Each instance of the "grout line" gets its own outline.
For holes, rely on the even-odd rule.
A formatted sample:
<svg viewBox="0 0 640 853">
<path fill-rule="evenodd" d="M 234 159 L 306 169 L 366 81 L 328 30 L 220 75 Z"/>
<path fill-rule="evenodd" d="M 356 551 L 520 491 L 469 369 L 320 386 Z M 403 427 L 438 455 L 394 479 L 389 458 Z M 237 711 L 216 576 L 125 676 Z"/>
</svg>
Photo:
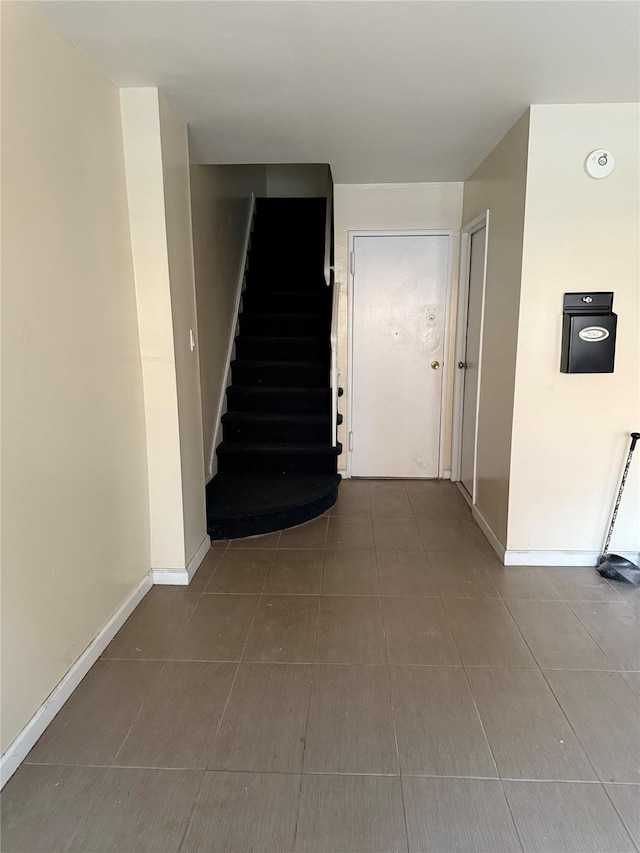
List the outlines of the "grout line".
<svg viewBox="0 0 640 853">
<path fill-rule="evenodd" d="M 49 763 L 26 761 L 23 764 L 35 767 L 54 767 L 100 769 L 116 775 L 119 771 L 134 770 L 146 770 L 154 772 L 193 773 L 203 773 L 246 774 L 273 776 L 357 776 L 389 778 L 405 778 L 452 779 L 478 781 L 509 782 L 513 783 L 564 784 L 592 786 L 607 786 L 640 789 L 640 782 L 603 782 L 599 779 L 564 779 L 541 777 L 519 777 L 479 776 L 448 774 L 410 773 L 385 773 L 329 770 L 325 771 L 298 771 L 239 769 L 228 769 L 222 770 L 183 766 L 177 767 L 142 765 L 121 765 L 113 766 L 97 764 L 72 764 L 58 761 Z"/>
<path fill-rule="evenodd" d="M 123 749 L 144 709 L 147 702 L 154 688 L 160 681 L 161 677 L 165 670 L 168 662 L 164 661 L 153 681 L 141 702 L 137 713 L 131 723 L 126 734 L 114 756 L 109 767 L 113 768 L 118 757 Z"/>
<path fill-rule="evenodd" d="M 502 795 L 511 819 L 514 830 L 522 851 L 525 849 L 522 837 L 509 800 L 503 784 L 505 780 L 500 779 L 499 782 Z"/>
<path fill-rule="evenodd" d="M 197 807 L 200 803 L 200 799 L 206 776 L 206 770 L 202 774 L 198 788 L 193 799 L 188 821 L 187 821 L 178 847 L 178 851 L 182 851 L 186 839 L 194 818 Z"/>
<path fill-rule="evenodd" d="M 635 841 L 630 832 L 624 819 L 615 802 L 607 789 L 606 785 L 602 782 L 602 788 L 606 797 L 607 797 L 613 808 L 623 828 L 635 849 L 639 849 L 635 842 Z"/>
</svg>

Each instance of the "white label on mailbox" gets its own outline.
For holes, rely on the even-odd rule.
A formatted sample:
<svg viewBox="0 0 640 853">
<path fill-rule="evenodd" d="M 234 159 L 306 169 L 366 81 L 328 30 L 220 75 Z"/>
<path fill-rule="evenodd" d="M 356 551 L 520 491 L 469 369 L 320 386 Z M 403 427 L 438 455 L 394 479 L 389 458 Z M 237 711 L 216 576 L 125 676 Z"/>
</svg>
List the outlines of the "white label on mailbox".
<svg viewBox="0 0 640 853">
<path fill-rule="evenodd" d="M 603 327 L 591 326 L 592 327 L 587 327 L 579 331 L 579 336 L 581 340 L 588 342 L 597 342 L 602 341 L 609 337 L 609 331 Z"/>
</svg>

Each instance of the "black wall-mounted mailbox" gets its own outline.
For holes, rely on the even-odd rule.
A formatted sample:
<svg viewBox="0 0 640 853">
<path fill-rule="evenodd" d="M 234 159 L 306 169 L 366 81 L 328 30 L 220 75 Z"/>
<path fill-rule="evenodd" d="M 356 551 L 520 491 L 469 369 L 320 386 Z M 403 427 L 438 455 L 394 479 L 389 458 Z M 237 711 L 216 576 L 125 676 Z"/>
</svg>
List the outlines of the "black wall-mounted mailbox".
<svg viewBox="0 0 640 853">
<path fill-rule="evenodd" d="M 561 365 L 561 373 L 612 373 L 614 370 L 617 315 L 612 312 L 613 292 L 593 292 L 589 293 L 564 293 Z"/>
</svg>

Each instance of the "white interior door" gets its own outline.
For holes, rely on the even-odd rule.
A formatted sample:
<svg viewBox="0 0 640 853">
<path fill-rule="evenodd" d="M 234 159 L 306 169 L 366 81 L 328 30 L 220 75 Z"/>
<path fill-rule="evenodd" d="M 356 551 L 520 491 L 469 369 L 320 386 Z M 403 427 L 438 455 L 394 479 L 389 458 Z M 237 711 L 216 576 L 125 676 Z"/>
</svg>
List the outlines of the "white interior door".
<svg viewBox="0 0 640 853">
<path fill-rule="evenodd" d="M 463 382 L 460 481 L 472 498 L 474 493 L 477 406 L 483 301 L 486 231 L 486 226 L 471 233 L 469 247 L 470 252 L 467 318 L 464 353 L 462 358 Z"/>
<path fill-rule="evenodd" d="M 445 234 L 423 235 L 356 236 L 353 240 L 351 419 L 351 473 L 355 476 L 411 478 L 435 478 L 439 476 L 439 459 L 445 325 L 450 237 Z"/>
</svg>

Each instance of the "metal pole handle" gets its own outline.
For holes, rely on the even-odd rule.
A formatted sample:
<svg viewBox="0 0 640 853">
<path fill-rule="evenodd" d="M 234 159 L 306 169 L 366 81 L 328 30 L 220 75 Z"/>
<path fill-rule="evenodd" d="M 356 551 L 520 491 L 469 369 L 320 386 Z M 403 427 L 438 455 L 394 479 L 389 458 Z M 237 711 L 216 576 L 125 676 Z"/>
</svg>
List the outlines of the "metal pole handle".
<svg viewBox="0 0 640 853">
<path fill-rule="evenodd" d="M 623 473 L 614 508 L 606 540 L 603 553 L 607 555 L 614 528 L 623 492 L 627 478 L 634 450 L 637 442 L 640 438 L 640 433 L 634 432 L 631 435 L 631 442 Z"/>
</svg>

